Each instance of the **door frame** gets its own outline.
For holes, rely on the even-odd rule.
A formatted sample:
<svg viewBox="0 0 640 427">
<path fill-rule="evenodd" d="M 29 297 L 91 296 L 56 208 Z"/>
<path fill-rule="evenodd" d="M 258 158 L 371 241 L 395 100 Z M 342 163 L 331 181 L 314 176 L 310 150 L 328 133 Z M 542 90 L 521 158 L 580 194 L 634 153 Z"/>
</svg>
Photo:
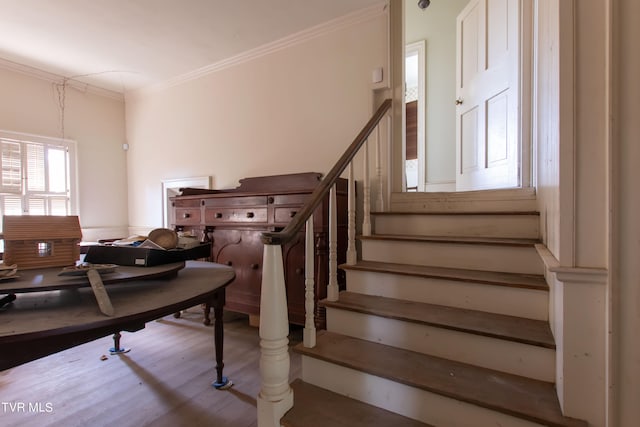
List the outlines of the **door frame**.
<svg viewBox="0 0 640 427">
<path fill-rule="evenodd" d="M 424 191 L 426 184 L 426 140 L 425 123 L 426 89 L 425 85 L 426 81 L 426 45 L 425 40 L 422 40 L 411 43 L 405 45 L 405 58 L 411 54 L 417 54 L 418 60 L 418 83 L 417 114 L 417 145 L 418 167 L 417 190 L 419 192 Z M 406 138 L 403 138 L 403 143 L 406 148 Z M 402 95 L 406 97 L 406 88 Z M 406 136 L 405 131 L 402 136 Z"/>
</svg>

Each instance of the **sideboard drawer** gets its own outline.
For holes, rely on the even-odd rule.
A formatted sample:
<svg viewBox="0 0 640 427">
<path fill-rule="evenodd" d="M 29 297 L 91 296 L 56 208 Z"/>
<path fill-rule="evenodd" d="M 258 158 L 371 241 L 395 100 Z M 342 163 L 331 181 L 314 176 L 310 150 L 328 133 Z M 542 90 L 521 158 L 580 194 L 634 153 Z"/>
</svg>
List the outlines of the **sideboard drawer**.
<svg viewBox="0 0 640 427">
<path fill-rule="evenodd" d="M 311 194 L 289 194 L 287 195 L 276 195 L 271 197 L 274 205 L 298 205 L 302 206 L 306 201 L 310 199 Z"/>
<path fill-rule="evenodd" d="M 205 207 L 232 206 L 267 206 L 267 196 L 237 196 L 235 197 L 214 197 L 207 199 L 202 200 Z"/>
<path fill-rule="evenodd" d="M 175 212 L 176 217 L 175 220 L 177 225 L 199 225 L 201 222 L 201 212 L 200 208 L 184 208 L 176 207 Z"/>
<path fill-rule="evenodd" d="M 274 209 L 274 223 L 289 223 L 291 220 L 297 213 L 300 210 L 301 206 L 294 206 L 290 207 L 278 207 Z"/>
<path fill-rule="evenodd" d="M 173 206 L 176 208 L 182 208 L 197 207 L 201 206 L 201 205 L 203 201 L 200 199 L 175 199 L 173 202 Z"/>
<path fill-rule="evenodd" d="M 205 222 L 207 225 L 211 225 L 223 223 L 262 223 L 267 222 L 267 207 L 255 208 L 232 208 L 222 207 L 220 208 L 205 208 Z"/>
</svg>

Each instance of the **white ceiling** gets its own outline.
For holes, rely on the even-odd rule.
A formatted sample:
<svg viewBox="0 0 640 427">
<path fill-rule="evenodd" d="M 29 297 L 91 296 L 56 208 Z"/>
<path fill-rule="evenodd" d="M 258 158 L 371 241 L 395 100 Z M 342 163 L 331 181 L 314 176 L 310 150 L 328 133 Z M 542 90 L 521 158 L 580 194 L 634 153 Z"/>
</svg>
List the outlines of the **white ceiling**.
<svg viewBox="0 0 640 427">
<path fill-rule="evenodd" d="M 66 77 L 80 76 L 76 80 L 113 91 L 122 92 L 154 85 L 216 63 L 358 10 L 381 3 L 380 0 L 122 0 L 0 0 L 0 58 Z"/>
</svg>

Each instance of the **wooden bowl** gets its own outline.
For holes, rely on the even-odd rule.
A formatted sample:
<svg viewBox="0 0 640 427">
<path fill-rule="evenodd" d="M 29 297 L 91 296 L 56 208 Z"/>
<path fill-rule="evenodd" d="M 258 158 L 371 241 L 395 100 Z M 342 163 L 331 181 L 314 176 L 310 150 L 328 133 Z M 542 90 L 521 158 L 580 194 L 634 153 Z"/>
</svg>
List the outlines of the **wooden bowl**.
<svg viewBox="0 0 640 427">
<path fill-rule="evenodd" d="M 178 237 L 176 232 L 172 230 L 165 228 L 159 228 L 151 231 L 148 236 L 148 239 L 165 249 L 173 249 L 177 247 L 178 241 Z"/>
</svg>

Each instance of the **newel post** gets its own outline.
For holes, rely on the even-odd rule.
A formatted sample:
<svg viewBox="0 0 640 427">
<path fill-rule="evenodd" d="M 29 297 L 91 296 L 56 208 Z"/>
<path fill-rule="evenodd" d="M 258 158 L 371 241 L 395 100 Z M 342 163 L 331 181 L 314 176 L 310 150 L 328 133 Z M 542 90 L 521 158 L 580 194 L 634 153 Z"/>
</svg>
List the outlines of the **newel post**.
<svg viewBox="0 0 640 427">
<path fill-rule="evenodd" d="M 265 244 L 264 249 L 262 281 L 260 307 L 260 325 L 259 329 L 261 353 L 260 362 L 261 389 L 257 399 L 258 415 L 258 427 L 280 427 L 280 419 L 293 405 L 293 393 L 289 385 L 290 360 L 288 350 L 288 336 L 289 330 L 284 272 L 281 246 Z"/>
</svg>

